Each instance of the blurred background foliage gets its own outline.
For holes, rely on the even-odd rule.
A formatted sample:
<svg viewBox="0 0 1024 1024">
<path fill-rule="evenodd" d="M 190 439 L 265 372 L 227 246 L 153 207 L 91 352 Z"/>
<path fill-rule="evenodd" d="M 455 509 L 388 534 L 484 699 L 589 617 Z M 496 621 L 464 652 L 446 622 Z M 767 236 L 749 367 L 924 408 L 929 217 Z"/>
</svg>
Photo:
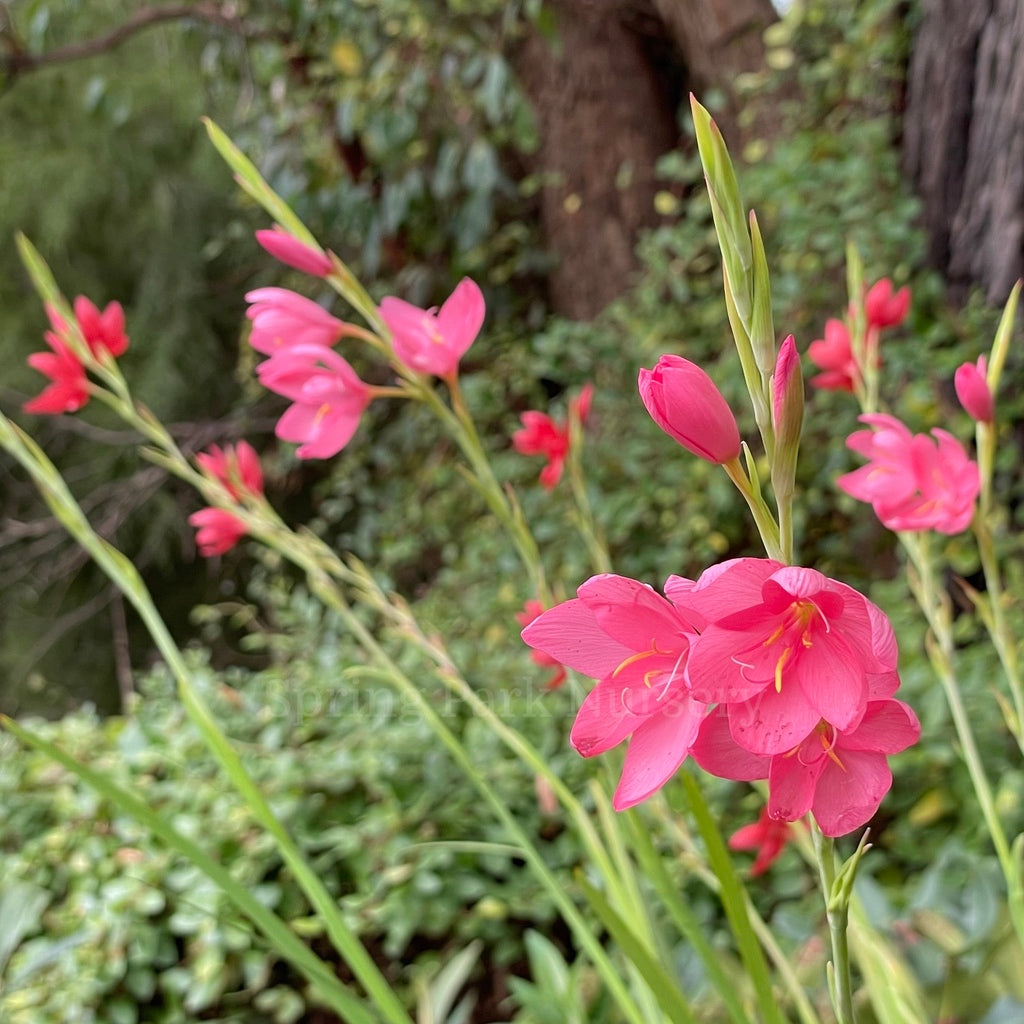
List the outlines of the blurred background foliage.
<svg viewBox="0 0 1024 1024">
<path fill-rule="evenodd" d="M 667 442 L 636 400 L 636 370 L 672 350 L 705 364 L 737 410 L 745 406 L 724 312 L 717 244 L 684 109 L 679 111 L 679 143 L 658 163 L 657 225 L 637 238 L 636 272 L 590 323 L 553 316 L 545 278 L 554 260 L 538 221 L 538 118 L 515 71 L 517 47 L 532 32 L 557 47 L 559 25 L 548 6 L 487 0 L 278 0 L 192 8 L 192 17 L 156 21 L 86 59 L 27 62 L 109 33 L 146 10 L 127 0 L 25 0 L 0 6 L 5 73 L 0 114 L 1 238 L 23 230 L 47 256 L 66 292 L 125 303 L 132 344 L 123 364 L 135 390 L 193 450 L 244 435 L 263 450 L 274 504 L 366 561 L 440 633 L 469 677 L 574 780 L 592 773 L 564 741 L 579 694 L 539 694 L 544 677 L 518 643 L 515 614 L 530 595 L 516 562 L 421 408 L 374 403 L 353 443 L 330 464 L 301 464 L 271 437 L 278 404 L 252 387 L 253 356 L 244 342 L 244 291 L 261 284 L 290 284 L 326 301 L 312 284 L 271 263 L 251 238 L 265 220 L 234 187 L 198 123 L 207 114 L 229 132 L 324 242 L 352 264 L 374 294 L 437 302 L 464 273 L 474 275 L 488 294 L 487 329 L 466 358 L 464 387 L 501 477 L 514 484 L 564 596 L 592 571 L 573 534 L 567 488 L 540 489 L 538 464 L 512 453 L 508 439 L 526 408 L 564 414 L 566 398 L 588 380 L 597 386 L 584 454 L 590 492 L 617 571 L 655 583 L 758 548 L 743 510 L 720 473 Z M 502 840 L 424 728 L 381 695 L 346 680 L 349 649 L 294 578 L 249 544 L 212 565 L 198 563 L 185 518 L 197 502 L 135 456 L 133 442 L 92 405 L 83 415 L 30 422 L 106 535 L 138 561 L 178 636 L 197 638 L 194 660 L 251 763 L 361 930 L 404 986 L 476 937 L 484 939 L 478 1019 L 543 1023 L 545 1005 L 584 1005 L 590 1021 L 611 1020 L 542 896 L 509 856 L 428 844 L 453 839 Z M 970 426 L 947 384 L 956 365 L 988 348 L 997 314 L 977 298 L 951 308 L 940 276 L 925 267 L 919 205 L 899 174 L 899 115 L 916 6 L 887 0 L 803 0 L 766 33 L 764 69 L 735 83 L 756 110 L 775 111 L 770 135 L 751 125 L 735 155 L 747 204 L 756 208 L 769 252 L 778 333 L 795 333 L 801 351 L 845 305 L 844 244 L 856 242 L 871 281 L 885 275 L 914 289 L 912 320 L 885 340 L 886 391 L 916 430 L 943 424 L 966 440 Z M 55 1021 L 315 1020 L 300 987 L 189 872 L 50 765 L 0 745 L 0 854 L 4 859 L 0 922 L 24 922 L 0 948 L 0 1006 L 15 1024 Z M 854 404 L 843 394 L 810 394 L 800 485 L 801 559 L 871 592 L 897 622 L 907 691 L 926 727 L 872 833 L 887 867 L 869 881 L 872 915 L 903 937 L 938 1011 L 956 1003 L 960 1021 L 1011 1020 L 1020 998 L 1021 965 L 1001 960 L 1003 922 L 969 795 L 951 790 L 953 746 L 888 534 L 832 484 L 851 463 L 842 440 L 854 425 Z M 153 802 L 230 857 L 264 898 L 302 926 L 308 908 L 200 752 L 133 622 L 41 510 L 22 475 L 2 461 L 0 703 L 7 712 L 73 712 L 50 728 L 62 742 L 145 784 Z M 46 325 L 9 244 L 0 247 L 4 412 L 13 413 L 41 382 L 24 364 Z M 789 853 L 756 901 L 780 937 L 816 978 L 817 902 Z M 548 841 L 552 865 L 570 867 L 576 857 L 526 775 L 480 729 L 473 747 L 523 822 Z M 1011 513 L 1000 543 L 1020 554 L 1022 395 L 1008 391 L 1000 464 Z M 1024 778 L 998 741 L 985 746 L 1009 831 L 1024 823 Z M 721 787 L 723 830 L 753 818 L 758 800 Z M 968 655 L 979 717 L 998 722 L 984 685 L 990 667 Z M 710 930 L 720 926 L 709 894 L 680 877 Z M 134 686 L 143 692 L 134 718 L 105 718 Z M 978 570 L 953 538 L 950 562 L 968 580 Z M 700 991 L 699 965 L 680 947 L 680 972 Z M 1019 344 L 1011 353 L 1007 380 L 1022 372 Z"/>
</svg>

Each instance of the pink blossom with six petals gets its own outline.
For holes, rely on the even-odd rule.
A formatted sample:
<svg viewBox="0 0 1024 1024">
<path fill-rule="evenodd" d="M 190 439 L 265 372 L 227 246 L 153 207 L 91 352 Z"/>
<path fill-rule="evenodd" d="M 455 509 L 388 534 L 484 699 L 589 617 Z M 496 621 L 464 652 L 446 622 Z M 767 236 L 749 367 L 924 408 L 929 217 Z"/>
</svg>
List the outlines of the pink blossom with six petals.
<svg viewBox="0 0 1024 1024">
<path fill-rule="evenodd" d="M 316 345 L 295 345 L 280 350 L 257 367 L 257 373 L 264 386 L 292 400 L 293 404 L 280 418 L 275 429 L 276 436 L 283 440 L 301 444 L 296 453 L 300 459 L 332 457 L 346 445 L 357 429 L 362 413 L 371 399 L 371 389 L 361 381 L 347 361 L 331 349 Z"/>
<path fill-rule="evenodd" d="M 905 425 L 893 416 L 878 413 L 858 417 L 871 429 L 856 432 L 847 439 L 848 448 L 868 458 L 868 464 L 839 478 L 837 485 L 852 497 L 871 503 L 877 516 L 887 528 L 897 531 L 933 530 L 950 535 L 961 532 L 969 527 L 980 488 L 980 477 L 977 464 L 969 458 L 961 443 L 946 431 L 934 429 L 931 437 L 924 434 L 913 435 Z"/>
<path fill-rule="evenodd" d="M 570 400 L 569 420 L 559 423 L 547 414 L 537 411 L 527 411 L 520 416 L 523 428 L 513 433 L 512 439 L 514 450 L 525 455 L 544 455 L 548 461 L 540 475 L 540 483 L 547 489 L 552 489 L 561 478 L 571 442 L 571 422 L 574 418 L 578 423 L 583 424 L 589 415 L 593 390 L 592 385 L 586 384 L 579 395 Z"/>
<path fill-rule="evenodd" d="M 38 396 L 22 404 L 25 412 L 36 414 L 56 414 L 76 412 L 86 404 L 89 398 L 89 384 L 83 364 L 68 345 L 56 332 L 48 331 L 44 336 L 52 351 L 31 354 L 27 361 L 31 367 L 48 377 L 51 381 Z"/>
<path fill-rule="evenodd" d="M 581 705 L 569 738 L 579 753 L 587 758 L 605 752 L 630 736 L 622 774 L 613 798 L 614 809 L 622 810 L 646 799 L 672 777 L 686 757 L 706 708 L 691 697 L 685 679 L 685 662 L 696 633 L 690 620 L 670 602 L 645 585 L 624 577 L 607 574 L 592 577 L 577 590 L 578 596 L 543 613 L 523 630 L 524 642 L 570 668 L 599 680 Z"/>
<path fill-rule="evenodd" d="M 263 494 L 263 475 L 259 457 L 250 444 L 243 440 L 234 445 L 229 445 L 223 449 L 217 445 L 212 445 L 208 451 L 196 454 L 196 461 L 206 475 L 222 484 L 237 502 L 247 495 L 258 496 Z"/>
<path fill-rule="evenodd" d="M 98 358 L 104 351 L 116 359 L 128 349 L 129 340 L 125 332 L 125 319 L 122 305 L 117 302 L 109 302 L 102 312 L 85 296 L 77 296 L 73 305 L 76 320 L 83 337 L 93 355 Z M 54 320 L 54 316 L 51 311 L 51 319 L 56 330 L 61 329 Z"/>
<path fill-rule="evenodd" d="M 742 827 L 732 834 L 728 842 L 729 849 L 742 851 L 757 850 L 756 856 L 750 870 L 750 876 L 755 877 L 764 873 L 779 856 L 791 838 L 791 830 L 787 821 L 771 819 L 766 808 L 762 808 L 757 821 Z"/>
<path fill-rule="evenodd" d="M 905 286 L 894 292 L 892 280 L 884 278 L 874 284 L 865 294 L 864 303 L 865 314 L 869 327 L 883 329 L 901 324 L 909 311 L 911 297 L 909 288 Z"/>
<path fill-rule="evenodd" d="M 411 370 L 444 378 L 455 374 L 462 356 L 474 342 L 484 321 L 485 303 L 481 289 L 469 278 L 463 278 L 439 310 L 423 309 L 396 297 L 387 297 L 380 302 L 379 313 L 391 333 L 395 354 L 400 361 Z"/>
<path fill-rule="evenodd" d="M 225 553 L 235 546 L 247 532 L 245 524 L 235 515 L 229 511 L 220 508 L 206 507 L 189 516 L 188 523 L 197 529 L 196 541 L 200 554 L 204 557 L 213 557 Z"/>
<path fill-rule="evenodd" d="M 703 722 L 690 752 L 701 767 L 719 777 L 745 781 L 767 778 L 769 787 L 768 816 L 774 820 L 795 821 L 810 811 L 824 834 L 835 838 L 862 826 L 874 815 L 893 781 L 887 757 L 911 746 L 920 737 L 920 725 L 913 711 L 901 701 L 888 697 L 869 701 L 859 724 L 845 733 L 823 721 L 818 723 L 791 749 L 771 757 L 757 757 L 736 743 L 725 715 L 713 712 Z"/>
<path fill-rule="evenodd" d="M 704 576 L 687 590 L 678 579 L 665 588 L 678 607 L 693 608 L 707 621 L 691 651 L 686 672 L 694 698 L 703 702 L 727 704 L 728 724 L 737 745 L 756 755 L 772 755 L 788 751 L 822 720 L 843 731 L 855 728 L 865 713 L 871 676 L 895 671 L 895 643 L 885 614 L 855 590 L 812 569 L 783 565 L 768 559 L 740 558 L 716 567 L 706 582 Z"/>
</svg>

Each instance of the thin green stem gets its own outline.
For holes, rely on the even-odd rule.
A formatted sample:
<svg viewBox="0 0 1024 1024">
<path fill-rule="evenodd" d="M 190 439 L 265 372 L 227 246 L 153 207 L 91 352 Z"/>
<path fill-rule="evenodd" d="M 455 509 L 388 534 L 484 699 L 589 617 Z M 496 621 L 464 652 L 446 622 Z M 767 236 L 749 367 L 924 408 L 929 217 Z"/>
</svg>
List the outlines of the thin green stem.
<svg viewBox="0 0 1024 1024">
<path fill-rule="evenodd" d="M 589 552 L 593 569 L 598 573 L 606 573 L 611 572 L 612 567 L 605 540 L 595 519 L 588 495 L 584 476 L 581 456 L 582 448 L 582 426 L 576 418 L 570 416 L 570 439 L 567 463 L 568 475 L 577 513 L 577 523 L 580 534 Z"/>
<path fill-rule="evenodd" d="M 760 493 L 755 491 L 738 458 L 723 464 L 723 468 L 743 497 L 749 508 L 769 558 L 788 565 L 788 559 L 781 543 L 779 526 Z"/>
<path fill-rule="evenodd" d="M 984 819 L 1007 885 L 1009 912 L 1019 940 L 1024 947 L 1024 893 L 1019 866 L 1012 852 L 997 811 L 992 791 L 963 700 L 955 670 L 954 645 L 948 594 L 938 587 L 927 533 L 900 533 L 899 537 L 917 573 L 910 576 L 911 587 L 917 601 L 925 615 L 931 632 L 931 641 L 927 645 L 930 660 L 943 688 L 961 747 L 961 753 L 968 770 Z"/>
<path fill-rule="evenodd" d="M 1024 681 L 1021 677 L 1017 654 L 1017 641 L 1006 618 L 1004 588 L 992 528 L 992 488 L 996 441 L 995 427 L 992 423 L 978 422 L 976 432 L 976 444 L 981 487 L 978 508 L 972 524 L 985 580 L 986 596 L 978 595 L 980 618 L 988 631 L 1001 663 L 1010 691 L 1013 707 L 1013 721 L 1007 722 L 1020 748 L 1024 753 Z"/>
<path fill-rule="evenodd" d="M 160 841 L 183 856 L 211 879 L 246 917 L 260 930 L 276 953 L 292 963 L 312 985 L 321 999 L 343 1019 L 355 1024 L 375 1024 L 379 1019 L 368 1011 L 359 999 L 339 980 L 330 966 L 323 961 L 275 914 L 254 897 L 249 887 L 241 883 L 203 848 L 180 832 L 136 794 L 121 787 L 106 775 L 77 760 L 61 748 L 5 716 L 0 716 L 0 724 L 26 745 L 35 748 L 70 771 L 121 811 L 133 817 Z"/>
<path fill-rule="evenodd" d="M 175 677 L 182 704 L 192 721 L 261 826 L 274 838 L 285 861 L 322 919 L 333 943 L 384 1016 L 391 1024 L 410 1024 L 410 1018 L 388 982 L 345 921 L 334 900 L 315 871 L 309 865 L 216 722 L 192 682 L 188 668 L 132 562 L 96 534 L 54 466 L 34 442 L 0 414 L 0 442 L 31 475 L 48 506 L 80 546 L 87 552 L 137 610 L 157 647 Z"/>
<path fill-rule="evenodd" d="M 821 888 L 824 900 L 832 953 L 831 970 L 829 977 L 830 993 L 838 1024 L 855 1024 L 853 1005 L 851 971 L 847 932 L 848 928 L 849 909 L 847 900 L 833 899 L 837 875 L 834 840 L 823 835 L 817 825 L 812 821 L 811 832 L 817 863 Z"/>
</svg>

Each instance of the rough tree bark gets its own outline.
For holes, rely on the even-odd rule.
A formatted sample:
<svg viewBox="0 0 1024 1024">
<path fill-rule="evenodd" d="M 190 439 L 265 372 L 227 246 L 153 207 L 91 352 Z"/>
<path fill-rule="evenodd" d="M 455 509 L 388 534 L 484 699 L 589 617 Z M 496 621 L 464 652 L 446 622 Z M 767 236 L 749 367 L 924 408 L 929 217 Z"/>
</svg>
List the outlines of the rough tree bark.
<svg viewBox="0 0 1024 1024">
<path fill-rule="evenodd" d="M 634 250 L 638 230 L 655 223 L 656 160 L 679 143 L 678 110 L 689 88 L 699 93 L 714 85 L 729 96 L 732 80 L 743 71 L 759 69 L 763 56 L 762 30 L 777 17 L 770 0 L 552 0 L 557 29 L 554 40 L 535 33 L 525 41 L 516 58 L 517 71 L 537 114 L 542 140 L 532 168 L 547 181 L 539 197 L 545 240 L 557 264 L 548 280 L 552 309 L 577 320 L 590 320 L 625 288 L 635 267 Z M 731 139 L 739 136 L 736 105 L 728 101 L 717 117 Z"/>
<path fill-rule="evenodd" d="M 915 35 L 908 76 L 908 103 L 904 119 L 903 166 L 922 199 L 924 223 L 929 233 L 929 260 L 945 275 L 954 295 L 962 298 L 970 286 L 980 286 L 991 303 L 1003 303 L 1016 279 L 1024 275 L 1024 64 L 1019 55 L 1024 33 L 1024 4 L 1019 0 L 925 0 L 923 19 Z"/>
</svg>

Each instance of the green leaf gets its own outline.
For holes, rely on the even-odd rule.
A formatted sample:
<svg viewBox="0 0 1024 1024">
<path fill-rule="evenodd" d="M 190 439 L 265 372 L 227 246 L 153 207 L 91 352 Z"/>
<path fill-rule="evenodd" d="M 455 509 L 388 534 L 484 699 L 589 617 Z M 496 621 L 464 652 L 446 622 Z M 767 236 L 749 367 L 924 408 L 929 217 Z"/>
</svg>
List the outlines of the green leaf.
<svg viewBox="0 0 1024 1024">
<path fill-rule="evenodd" d="M 40 916 L 50 901 L 50 895 L 38 886 L 24 881 L 15 881 L 5 887 L 0 896 L 0 973 L 1 975 L 7 962 L 24 937 L 36 928 Z"/>
<path fill-rule="evenodd" d="M 590 905 L 619 947 L 641 974 L 657 1000 L 659 1005 L 673 1024 L 695 1024 L 696 1020 L 683 993 L 677 983 L 654 957 L 642 941 L 611 906 L 602 893 L 589 883 L 580 875 L 578 880 Z"/>
</svg>

